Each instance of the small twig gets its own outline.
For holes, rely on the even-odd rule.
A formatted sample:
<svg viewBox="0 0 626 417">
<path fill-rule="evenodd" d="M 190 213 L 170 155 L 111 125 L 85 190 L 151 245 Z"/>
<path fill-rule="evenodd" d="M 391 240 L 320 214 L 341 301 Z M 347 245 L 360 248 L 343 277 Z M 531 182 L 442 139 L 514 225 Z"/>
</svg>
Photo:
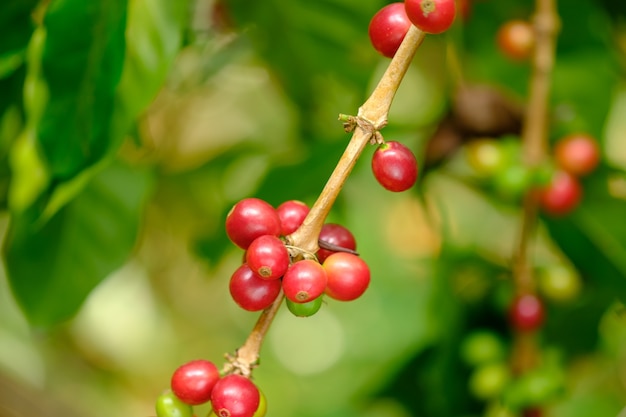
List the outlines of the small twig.
<svg viewBox="0 0 626 417">
<path fill-rule="evenodd" d="M 535 36 L 535 47 L 532 64 L 532 70 L 529 87 L 529 94 L 522 133 L 522 143 L 525 163 L 532 169 L 538 167 L 545 159 L 548 154 L 548 129 L 549 99 L 551 83 L 551 76 L 554 64 L 557 34 L 559 30 L 559 18 L 556 8 L 556 0 L 537 0 L 534 18 Z M 535 293 L 535 285 L 532 265 L 529 259 L 528 251 L 534 232 L 537 219 L 538 203 L 535 192 L 531 191 L 525 195 L 520 231 L 514 259 L 513 274 L 517 294 Z M 533 367 L 538 360 L 537 346 L 534 337 L 519 332 L 514 335 L 514 342 L 512 362 L 514 369 L 518 372 L 523 372 Z"/>
<path fill-rule="evenodd" d="M 246 376 L 250 376 L 252 369 L 259 363 L 259 355 L 262 344 L 272 322 L 284 299 L 284 294 L 281 292 L 280 294 L 270 307 L 264 310 L 259 317 L 254 327 L 245 342 L 236 352 L 235 357 L 229 357 L 230 363 L 226 365 L 226 371 L 237 369 L 238 372 Z"/>
<path fill-rule="evenodd" d="M 318 250 L 318 237 L 324 222 L 338 195 L 364 148 L 376 133 L 386 125 L 389 110 L 396 92 L 417 50 L 426 35 L 416 27 L 411 26 L 402 44 L 373 92 L 366 102 L 360 107 L 351 140 L 326 184 L 302 225 L 296 232 L 289 236 L 290 243 L 313 253 Z M 341 115 L 340 120 L 350 123 L 345 115 Z"/>
</svg>

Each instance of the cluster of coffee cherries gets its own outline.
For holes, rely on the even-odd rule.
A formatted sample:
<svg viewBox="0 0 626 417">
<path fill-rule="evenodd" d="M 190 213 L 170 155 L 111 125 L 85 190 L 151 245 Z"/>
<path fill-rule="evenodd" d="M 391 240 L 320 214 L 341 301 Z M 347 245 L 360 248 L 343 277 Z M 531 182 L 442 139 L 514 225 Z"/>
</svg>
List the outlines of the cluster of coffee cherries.
<svg viewBox="0 0 626 417">
<path fill-rule="evenodd" d="M 521 375 L 515 375 L 508 360 L 511 353 L 509 348 L 500 334 L 490 329 L 482 328 L 474 330 L 466 336 L 460 346 L 461 358 L 471 370 L 468 382 L 468 387 L 473 396 L 498 410 L 489 410 L 485 415 L 513 416 L 511 410 L 519 410 L 522 417 L 542 416 L 540 405 L 555 397 L 562 388 L 562 380 L 546 369 L 533 369 Z M 540 330 L 545 320 L 545 310 L 543 302 L 537 295 L 529 293 L 515 296 L 508 306 L 507 314 L 510 328 L 517 332 L 532 333 Z"/>
<path fill-rule="evenodd" d="M 231 276 L 229 287 L 232 298 L 240 307 L 248 311 L 259 311 L 268 308 L 283 291 L 289 309 L 295 316 L 306 317 L 315 314 L 321 307 L 324 295 L 336 300 L 349 301 L 359 298 L 370 284 L 370 271 L 368 265 L 357 255 L 355 238 L 347 228 L 333 223 L 324 224 L 319 237 L 320 248 L 314 255 L 289 244 L 288 236 L 298 229 L 309 212 L 309 208 L 305 203 L 294 200 L 287 201 L 275 208 L 266 201 L 256 198 L 245 198 L 234 205 L 226 217 L 226 234 L 234 244 L 245 250 L 244 261 Z"/>
<path fill-rule="evenodd" d="M 193 406 L 203 405 L 210 402 L 212 410 L 208 417 L 262 417 L 266 415 L 267 406 L 265 397 L 253 382 L 247 377 L 233 373 L 222 376 L 214 363 L 203 359 L 198 359 L 186 363 L 177 368 L 174 372 L 171 379 L 171 387 L 158 397 L 156 403 L 156 409 L 157 417 L 194 417 Z"/>
<path fill-rule="evenodd" d="M 583 192 L 580 178 L 594 172 L 600 161 L 600 151 L 597 141 L 591 135 L 584 133 L 572 133 L 557 140 L 547 163 L 537 169 L 531 170 L 522 161 L 518 138 L 502 139 L 498 140 L 489 138 L 474 140 L 466 148 L 467 161 L 474 172 L 500 195 L 513 199 L 518 198 L 531 189 L 536 190 L 539 205 L 546 214 L 554 216 L 566 215 L 574 210 L 582 200 Z"/>
<path fill-rule="evenodd" d="M 564 381 L 560 363 L 556 363 L 554 358 L 548 357 L 537 368 L 529 370 L 520 375 L 515 375 L 508 360 L 511 353 L 501 334 L 489 328 L 479 328 L 470 332 L 460 345 L 460 354 L 462 359 L 471 370 L 468 382 L 469 391 L 478 399 L 493 404 L 496 409 L 486 415 L 512 416 L 510 409 L 520 410 L 523 417 L 538 417 L 543 415 L 542 407 L 560 395 L 563 391 Z M 580 277 L 575 269 L 562 262 L 554 262 L 536 268 L 537 286 L 537 293 L 525 293 L 506 298 L 505 312 L 509 328 L 515 332 L 529 334 L 540 332 L 547 318 L 547 305 L 562 305 L 576 300 L 580 293 L 582 283 Z"/>
<path fill-rule="evenodd" d="M 406 0 L 402 2 L 395 2 L 382 7 L 372 18 L 369 25 L 369 34 L 370 40 L 375 50 L 385 57 L 391 58 L 395 55 L 412 24 L 425 33 L 438 34 L 446 31 L 453 23 L 456 11 L 455 0 Z"/>
</svg>

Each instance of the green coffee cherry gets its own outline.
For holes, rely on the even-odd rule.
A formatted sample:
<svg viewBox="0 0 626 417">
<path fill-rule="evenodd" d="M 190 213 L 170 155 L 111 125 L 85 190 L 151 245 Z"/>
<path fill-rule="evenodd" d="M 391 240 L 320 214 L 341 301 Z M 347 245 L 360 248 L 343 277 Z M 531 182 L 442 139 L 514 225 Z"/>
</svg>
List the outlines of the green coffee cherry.
<svg viewBox="0 0 626 417">
<path fill-rule="evenodd" d="M 469 381 L 469 388 L 473 395 L 482 400 L 487 400 L 497 398 L 505 389 L 511 378 L 510 370 L 506 363 L 502 362 L 496 362 L 480 366 L 471 375 Z"/>
<path fill-rule="evenodd" d="M 315 314 L 320 309 L 323 302 L 323 297 L 321 296 L 313 300 L 305 303 L 297 303 L 290 300 L 286 298 L 286 303 L 288 308 L 291 313 L 298 317 L 309 317 Z"/>
<path fill-rule="evenodd" d="M 542 268 L 539 272 L 538 283 L 539 291 L 548 299 L 559 302 L 566 302 L 574 299 L 580 294 L 582 283 L 577 271 L 571 268 L 561 264 L 557 264 Z"/>
<path fill-rule="evenodd" d="M 487 330 L 477 330 L 469 334 L 463 341 L 461 345 L 461 356 L 465 363 L 471 366 L 480 366 L 492 362 L 496 362 L 504 360 L 506 356 L 506 347 L 498 335 L 491 331 Z"/>
<path fill-rule="evenodd" d="M 179 399 L 168 389 L 157 398 L 156 405 L 156 411 L 157 417 L 192 417 L 193 415 L 192 407 Z"/>
</svg>

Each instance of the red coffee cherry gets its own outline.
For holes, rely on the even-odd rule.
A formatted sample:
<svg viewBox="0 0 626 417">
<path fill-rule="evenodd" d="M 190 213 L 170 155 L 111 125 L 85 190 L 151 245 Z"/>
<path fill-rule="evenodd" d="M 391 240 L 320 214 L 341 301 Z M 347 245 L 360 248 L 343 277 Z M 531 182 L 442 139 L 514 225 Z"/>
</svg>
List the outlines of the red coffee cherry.
<svg viewBox="0 0 626 417">
<path fill-rule="evenodd" d="M 322 227 L 319 237 L 319 241 L 335 246 L 347 249 L 352 251 L 356 250 L 356 240 L 352 233 L 345 227 L 341 225 L 333 223 L 325 223 Z M 320 263 L 323 263 L 328 256 L 336 252 L 330 249 L 320 248 L 316 255 Z"/>
<path fill-rule="evenodd" d="M 424 32 L 432 34 L 438 34 L 447 30 L 453 23 L 455 16 L 455 0 L 405 0 L 405 9 L 410 21 L 417 27 Z"/>
<path fill-rule="evenodd" d="M 281 229 L 280 220 L 276 211 L 271 205 L 263 200 L 256 198 L 246 198 L 235 204 L 228 214 L 225 223 L 226 232 L 231 241 L 241 248 L 246 249 L 255 238 L 264 235 L 270 235 L 279 236 Z"/>
<path fill-rule="evenodd" d="M 173 393 L 182 401 L 190 405 L 197 405 L 205 403 L 210 400 L 211 393 L 220 376 L 219 371 L 213 362 L 200 359 L 187 362 L 176 369 L 171 378 L 171 388 Z"/>
<path fill-rule="evenodd" d="M 536 296 L 532 294 L 524 294 L 526 295 L 517 296 L 513 301 L 509 310 L 509 319 L 511 324 L 514 329 L 522 331 L 532 331 L 536 330 L 542 326 L 544 321 L 544 309 L 542 301 Z"/>
<path fill-rule="evenodd" d="M 576 208 L 582 199 L 582 188 L 575 176 L 563 171 L 558 171 L 553 175 L 551 183 L 540 191 L 540 204 L 543 211 L 553 216 L 560 216 L 568 214 Z"/>
<path fill-rule="evenodd" d="M 554 150 L 554 157 L 557 164 L 560 168 L 576 176 L 583 176 L 588 174 L 595 170 L 600 161 L 600 151 L 598 143 L 592 136 L 582 133 L 578 133 L 565 136 L 556 143 Z"/>
<path fill-rule="evenodd" d="M 497 44 L 500 51 L 509 58 L 515 60 L 525 60 L 529 58 L 532 52 L 534 46 L 535 38 L 533 27 L 529 22 L 522 20 L 512 20 L 503 24 L 498 30 L 496 37 Z"/>
<path fill-rule="evenodd" d="M 325 291 L 327 295 L 334 299 L 342 301 L 350 301 L 359 298 L 365 291 L 369 285 L 370 281 L 370 271 L 365 261 L 353 254 L 343 252 L 339 252 L 329 256 L 324 262 L 323 266 L 326 271 L 327 277 L 327 285 Z"/>
<path fill-rule="evenodd" d="M 295 200 L 289 200 L 279 205 L 276 209 L 278 215 L 281 223 L 281 235 L 286 236 L 295 232 L 302 224 L 311 209 L 303 202 Z"/>
<path fill-rule="evenodd" d="M 313 300 L 322 295 L 326 287 L 327 281 L 327 277 L 325 269 L 316 261 L 306 259 L 297 262 L 291 265 L 283 277 L 282 285 L 285 297 L 293 302 L 300 303 L 305 303 Z"/>
<path fill-rule="evenodd" d="M 372 18 L 369 25 L 369 36 L 374 49 L 387 58 L 392 58 L 397 51 L 411 25 L 411 23 L 406 13 L 405 7 L 403 2 L 395 2 L 387 5 L 380 9 Z"/>
<path fill-rule="evenodd" d="M 418 173 L 417 161 L 411 150 L 399 142 L 390 141 L 381 144 L 374 152 L 371 165 L 374 176 L 381 185 L 388 190 L 395 192 L 399 192 L 407 190 L 415 184 Z"/>
<path fill-rule="evenodd" d="M 235 271 L 231 277 L 229 285 L 230 294 L 235 302 L 243 309 L 249 311 L 258 311 L 263 310 L 271 305 L 277 297 L 281 289 L 281 281 L 277 279 L 273 280 L 269 280 L 260 278 L 251 270 L 247 264 L 243 264 Z"/>
<path fill-rule="evenodd" d="M 246 262 L 249 267 L 255 274 L 261 278 L 269 280 L 278 279 L 284 275 L 289 265 L 289 255 L 287 249 L 281 239 L 275 236 L 269 235 L 264 235 L 255 239 L 249 246 L 246 252 Z"/>
<path fill-rule="evenodd" d="M 217 382 L 211 395 L 211 401 L 214 413 L 220 417 L 253 417 L 260 404 L 260 392 L 254 383 L 249 379 L 243 376 L 235 374 L 224 376 L 224 377 Z"/>
</svg>

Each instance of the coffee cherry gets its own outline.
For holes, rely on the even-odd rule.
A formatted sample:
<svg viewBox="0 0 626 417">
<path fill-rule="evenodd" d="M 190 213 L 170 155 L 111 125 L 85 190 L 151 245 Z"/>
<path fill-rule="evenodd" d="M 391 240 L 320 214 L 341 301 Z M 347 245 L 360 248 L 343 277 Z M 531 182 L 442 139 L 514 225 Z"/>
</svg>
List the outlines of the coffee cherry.
<svg viewBox="0 0 626 417">
<path fill-rule="evenodd" d="M 322 295 L 327 283 L 327 277 L 325 269 L 316 261 L 306 259 L 297 262 L 291 265 L 283 277 L 282 284 L 283 290 L 286 298 L 296 303 L 303 303 L 311 301 Z"/>
<path fill-rule="evenodd" d="M 297 303 L 290 300 L 286 298 L 286 304 L 290 312 L 294 315 L 298 317 L 309 317 L 313 315 L 319 311 L 323 302 L 323 298 L 324 297 L 320 296 L 311 301 L 303 303 Z"/>
<path fill-rule="evenodd" d="M 503 342 L 498 335 L 491 331 L 487 330 L 476 330 L 469 334 L 463 341 L 461 345 L 461 356 L 465 363 L 471 366 L 478 366 L 501 361 L 506 358 L 506 349 Z"/>
<path fill-rule="evenodd" d="M 509 308 L 509 320 L 514 329 L 522 331 L 534 331 L 541 327 L 544 321 L 544 309 L 542 301 L 536 296 L 532 294 L 525 294 L 515 298 Z"/>
<path fill-rule="evenodd" d="M 319 237 L 319 241 L 327 243 L 331 245 L 351 250 L 356 250 L 356 241 L 354 236 L 346 227 L 333 223 L 325 223 L 322 227 Z M 320 263 L 323 263 L 326 258 L 337 251 L 335 251 L 328 249 L 320 248 L 316 255 Z"/>
<path fill-rule="evenodd" d="M 551 183 L 540 191 L 540 205 L 544 212 L 554 216 L 560 216 L 565 215 L 571 212 L 577 207 L 581 200 L 583 191 L 581 186 L 576 178 L 570 174 L 564 171 L 558 171 L 553 175 Z"/>
<path fill-rule="evenodd" d="M 543 415 L 541 409 L 537 408 L 529 408 L 522 411 L 522 417 L 542 417 Z"/>
<path fill-rule="evenodd" d="M 557 264 L 546 267 L 540 270 L 538 278 L 538 287 L 543 296 L 551 300 L 559 302 L 566 302 L 575 299 L 580 293 L 582 284 L 579 276 L 575 270 L 564 265 Z"/>
<path fill-rule="evenodd" d="M 529 22 L 522 20 L 511 20 L 502 25 L 498 30 L 496 37 L 498 48 L 504 55 L 514 60 L 524 60 L 528 59 L 534 46 L 535 38 L 533 27 Z"/>
<path fill-rule="evenodd" d="M 251 243 L 246 252 L 246 262 L 249 267 L 255 274 L 261 278 L 269 280 L 278 279 L 284 275 L 289 265 L 289 255 L 287 249 L 282 241 L 278 237 L 270 235 L 264 235 L 257 238 Z"/>
<path fill-rule="evenodd" d="M 157 397 L 155 408 L 157 417 L 192 417 L 193 414 L 191 406 L 180 399 L 170 390 L 167 390 Z"/>
<path fill-rule="evenodd" d="M 391 141 L 380 144 L 374 153 L 371 164 L 373 173 L 378 182 L 386 189 L 395 192 L 399 192 L 407 190 L 415 184 L 418 173 L 417 161 L 411 150 L 399 142 Z"/>
<path fill-rule="evenodd" d="M 227 234 L 231 241 L 241 248 L 246 249 L 255 238 L 264 235 L 270 235 L 279 236 L 281 231 L 281 225 L 280 220 L 276 211 L 271 205 L 263 200 L 256 198 L 247 198 L 236 203 L 227 215 L 225 226 Z"/>
<path fill-rule="evenodd" d="M 387 5 L 380 9 L 372 18 L 369 25 L 369 36 L 374 49 L 384 56 L 390 58 L 394 56 L 407 33 L 411 25 L 405 10 L 404 2 L 395 2 Z"/>
<path fill-rule="evenodd" d="M 260 397 L 259 404 L 259 405 L 252 417 L 264 417 L 267 413 L 267 401 L 265 396 L 261 390 L 259 390 Z M 218 416 L 215 411 L 216 410 L 211 410 L 207 417 L 218 417 Z"/>
<path fill-rule="evenodd" d="M 484 138 L 470 142 L 466 148 L 466 155 L 468 163 L 480 177 L 491 177 L 503 169 L 508 161 L 507 154 L 499 142 L 493 139 L 488 138 Z"/>
<path fill-rule="evenodd" d="M 281 225 L 281 235 L 286 236 L 291 234 L 297 230 L 300 227 L 310 210 L 306 204 L 300 201 L 294 200 L 289 200 L 279 205 L 276 209 Z"/>
<path fill-rule="evenodd" d="M 455 17 L 455 0 L 405 0 L 405 9 L 410 21 L 417 27 L 424 32 L 432 34 L 438 34 L 447 30 L 453 22 Z"/>
<path fill-rule="evenodd" d="M 219 371 L 216 366 L 212 362 L 205 360 L 193 360 L 178 367 L 173 374 L 171 380 L 171 388 L 173 393 L 184 402 L 191 405 L 198 405 L 209 401 L 212 389 L 220 377 Z"/>
<path fill-rule="evenodd" d="M 504 198 L 513 200 L 520 199 L 531 186 L 533 178 L 532 172 L 524 165 L 520 163 L 515 163 L 505 167 L 493 177 L 493 185 L 498 194 Z"/>
<path fill-rule="evenodd" d="M 253 416 L 254 417 L 264 417 L 267 413 L 267 401 L 265 396 L 261 390 L 259 390 L 260 399 L 258 407 Z"/>
<path fill-rule="evenodd" d="M 271 305 L 277 297 L 281 289 L 281 281 L 277 279 L 273 280 L 269 280 L 260 278 L 251 270 L 247 264 L 243 264 L 235 271 L 231 277 L 229 285 L 230 294 L 235 302 L 243 309 L 249 311 L 258 311 L 263 310 Z"/>
<path fill-rule="evenodd" d="M 469 386 L 470 390 L 475 397 L 483 400 L 487 400 L 497 398 L 503 392 L 511 378 L 509 366 L 503 362 L 495 362 L 482 365 L 475 369 L 471 375 L 469 381 Z"/>
<path fill-rule="evenodd" d="M 328 279 L 325 293 L 332 298 L 341 301 L 350 301 L 360 297 L 365 291 L 369 285 L 370 281 L 370 271 L 365 261 L 353 254 L 343 252 L 339 252 L 329 256 L 323 263 Z"/>
<path fill-rule="evenodd" d="M 254 383 L 249 379 L 243 376 L 235 374 L 225 376 L 217 382 L 211 395 L 211 401 L 213 410 L 218 417 L 253 417 L 259 407 L 260 401 L 260 392 Z"/>
<path fill-rule="evenodd" d="M 583 176 L 589 174 L 598 166 L 600 159 L 600 150 L 597 142 L 592 136 L 582 133 L 577 134 L 572 134 L 564 137 L 557 142 L 554 149 L 554 157 L 557 164 L 560 168 L 576 176 Z"/>
</svg>

